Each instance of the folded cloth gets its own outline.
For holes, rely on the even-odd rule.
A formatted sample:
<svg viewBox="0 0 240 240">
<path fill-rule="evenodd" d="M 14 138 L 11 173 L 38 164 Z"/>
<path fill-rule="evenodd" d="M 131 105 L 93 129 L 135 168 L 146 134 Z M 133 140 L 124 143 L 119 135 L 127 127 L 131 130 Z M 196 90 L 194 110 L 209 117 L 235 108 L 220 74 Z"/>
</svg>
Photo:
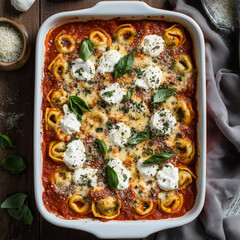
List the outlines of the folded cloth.
<svg viewBox="0 0 240 240">
<path fill-rule="evenodd" d="M 207 89 L 208 124 L 207 133 L 207 184 L 205 204 L 203 210 L 198 218 L 192 222 L 184 226 L 178 228 L 166 230 L 158 233 L 157 240 L 173 240 L 177 239 L 190 240 L 216 239 L 223 240 L 240 240 L 240 214 L 234 216 L 226 215 L 226 210 L 229 206 L 229 202 L 237 193 L 240 189 L 240 127 L 240 75 L 231 71 L 226 69 L 229 65 L 230 60 L 230 49 L 227 43 L 219 34 L 212 30 L 207 21 L 196 8 L 187 4 L 184 0 L 169 0 L 170 4 L 175 8 L 174 10 L 190 16 L 199 24 L 204 34 L 206 45 L 206 67 Z M 194 2 L 189 1 L 190 5 Z M 231 56 L 236 58 L 239 56 Z"/>
</svg>

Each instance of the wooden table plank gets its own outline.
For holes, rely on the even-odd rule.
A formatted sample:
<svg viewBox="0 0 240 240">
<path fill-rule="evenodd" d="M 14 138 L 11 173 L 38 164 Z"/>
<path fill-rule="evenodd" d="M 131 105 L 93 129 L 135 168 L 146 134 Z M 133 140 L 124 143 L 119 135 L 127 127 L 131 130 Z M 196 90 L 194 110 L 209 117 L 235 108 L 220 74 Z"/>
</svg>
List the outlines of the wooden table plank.
<svg viewBox="0 0 240 240">
<path fill-rule="evenodd" d="M 25 114 L 19 118 L 18 126 L 11 128 L 11 126 L 6 125 L 6 121 L 0 118 L 0 132 L 7 134 L 12 138 L 16 149 L 10 150 L 6 150 L 0 149 L 0 159 L 11 154 L 19 154 L 26 160 L 28 168 L 22 173 L 13 175 L 8 171 L 0 167 L 0 203 L 10 195 L 17 192 L 23 192 L 29 195 L 29 204 L 34 216 L 34 221 L 32 226 L 17 221 L 9 216 L 6 210 L 0 209 L 0 220 L 1 224 L 0 231 L 0 239 L 39 239 L 39 214 L 36 208 L 35 204 L 33 184 L 33 143 L 33 135 L 32 131 L 33 127 L 33 117 L 34 75 L 35 39 L 37 31 L 39 27 L 39 4 L 38 0 L 35 3 L 29 11 L 25 13 L 20 13 L 12 7 L 9 0 L 0 0 L 0 16 L 12 18 L 21 22 L 25 25 L 28 31 L 31 43 L 32 50 L 30 58 L 26 65 L 20 70 L 13 72 L 8 72 L 0 71 L 0 117 L 4 114 L 8 116 L 15 114 Z"/>
</svg>

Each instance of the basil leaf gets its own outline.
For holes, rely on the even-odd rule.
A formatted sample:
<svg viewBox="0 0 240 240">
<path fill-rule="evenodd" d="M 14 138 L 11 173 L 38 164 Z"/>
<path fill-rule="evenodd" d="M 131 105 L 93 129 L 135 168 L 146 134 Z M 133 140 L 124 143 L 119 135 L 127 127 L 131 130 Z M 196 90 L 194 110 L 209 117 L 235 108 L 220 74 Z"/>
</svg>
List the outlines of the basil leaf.
<svg viewBox="0 0 240 240">
<path fill-rule="evenodd" d="M 10 209 L 15 208 L 19 208 L 23 206 L 25 201 L 27 197 L 27 195 L 22 193 L 17 193 L 13 195 L 8 198 L 1 204 L 1 208 L 8 208 Z"/>
<path fill-rule="evenodd" d="M 115 67 L 114 74 L 114 78 L 121 77 L 129 71 L 132 67 L 134 59 L 134 51 L 130 52 L 132 53 L 126 55 L 119 60 Z"/>
<path fill-rule="evenodd" d="M 136 133 L 130 137 L 127 143 L 131 145 L 137 144 L 149 139 L 149 134 L 147 130 L 144 130 L 144 131 Z"/>
<path fill-rule="evenodd" d="M 127 93 L 128 94 L 124 95 L 123 100 L 123 102 L 125 102 L 131 99 L 133 94 L 133 89 L 131 88 L 129 88 Z"/>
<path fill-rule="evenodd" d="M 107 146 L 105 142 L 100 140 L 101 139 L 96 139 L 96 143 L 97 143 L 101 151 L 105 156 L 107 152 Z"/>
<path fill-rule="evenodd" d="M 115 189 L 116 189 L 119 183 L 118 177 L 114 169 L 108 165 L 107 166 L 107 178 L 109 186 Z"/>
<path fill-rule="evenodd" d="M 171 153 L 158 153 L 154 155 L 149 158 L 142 163 L 144 164 L 156 164 L 163 163 L 172 157 L 173 154 Z"/>
<path fill-rule="evenodd" d="M 94 50 L 94 45 L 92 41 L 88 39 L 83 39 L 81 45 L 79 52 L 81 58 L 86 62 L 88 59 L 92 54 Z"/>
<path fill-rule="evenodd" d="M 154 96 L 153 99 L 153 103 L 157 103 L 165 101 L 167 99 L 175 94 L 177 90 L 176 88 L 169 88 L 165 89 L 162 89 L 157 92 Z"/>
<path fill-rule="evenodd" d="M 20 220 L 27 224 L 31 225 L 33 221 L 33 216 L 28 206 L 24 204 L 22 207 L 18 208 L 7 209 L 8 212 L 10 216 L 18 220 Z"/>
<path fill-rule="evenodd" d="M 0 146 L 4 148 L 13 148 L 13 144 L 11 140 L 7 135 L 1 134 L 0 135 Z"/>
<path fill-rule="evenodd" d="M 80 120 L 81 120 L 83 114 L 82 111 L 90 111 L 90 109 L 86 102 L 84 100 L 77 96 L 71 96 L 69 97 L 70 107 L 71 109 L 77 117 L 79 121 Z"/>
<path fill-rule="evenodd" d="M 12 172 L 13 173 L 19 173 L 23 171 L 25 168 L 26 170 L 26 164 L 24 160 L 23 161 L 22 157 L 16 155 L 12 155 L 7 157 L 2 160 L 1 165 L 6 169 Z"/>
<path fill-rule="evenodd" d="M 33 216 L 30 209 L 29 209 L 28 205 L 24 205 L 21 210 L 23 215 L 23 218 L 21 220 L 25 223 L 29 225 L 31 225 L 33 221 Z"/>
</svg>

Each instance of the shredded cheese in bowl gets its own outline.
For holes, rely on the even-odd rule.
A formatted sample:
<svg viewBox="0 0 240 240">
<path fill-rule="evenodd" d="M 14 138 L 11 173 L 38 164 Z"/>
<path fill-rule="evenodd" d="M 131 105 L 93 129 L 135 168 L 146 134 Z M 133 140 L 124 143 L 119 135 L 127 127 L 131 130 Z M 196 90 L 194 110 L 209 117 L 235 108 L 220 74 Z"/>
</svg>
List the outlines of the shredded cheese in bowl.
<svg viewBox="0 0 240 240">
<path fill-rule="evenodd" d="M 0 27 L 0 61 L 3 62 L 12 62 L 18 59 L 20 56 L 23 50 L 23 41 L 20 33 L 14 28 L 8 24 L 1 24 Z"/>
</svg>

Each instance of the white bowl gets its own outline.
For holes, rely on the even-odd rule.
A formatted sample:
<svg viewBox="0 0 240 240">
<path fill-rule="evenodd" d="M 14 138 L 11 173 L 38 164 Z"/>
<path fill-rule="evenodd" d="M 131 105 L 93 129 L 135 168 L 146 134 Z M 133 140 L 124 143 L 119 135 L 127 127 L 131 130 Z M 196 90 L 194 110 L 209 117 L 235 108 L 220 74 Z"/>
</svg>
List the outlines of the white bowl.
<svg viewBox="0 0 240 240">
<path fill-rule="evenodd" d="M 180 13 L 153 8 L 142 2 L 123 2 L 100 2 L 91 8 L 82 10 L 59 13 L 52 16 L 43 23 L 38 33 L 36 45 L 36 62 L 35 85 L 35 100 L 34 123 L 34 175 L 35 195 L 37 206 L 42 216 L 49 222 L 57 226 L 87 231 L 95 235 L 100 238 L 143 238 L 154 232 L 184 225 L 194 220 L 199 214 L 203 206 L 205 197 L 206 175 L 206 105 L 205 58 L 204 39 L 201 29 L 193 19 L 185 15 Z M 158 220 L 116 221 L 102 222 L 98 220 L 87 219 L 71 220 L 67 220 L 60 218 L 49 212 L 44 206 L 42 198 L 43 189 L 42 180 L 42 153 L 41 149 L 42 137 L 42 126 L 41 122 L 42 118 L 41 108 L 42 98 L 41 83 L 43 75 L 45 47 L 45 38 L 50 29 L 68 22 L 85 21 L 96 19 L 112 19 L 119 17 L 134 20 L 147 18 L 150 19 L 162 19 L 168 21 L 180 23 L 189 31 L 192 37 L 195 51 L 196 64 L 198 69 L 197 90 L 196 97 L 198 101 L 197 105 L 199 118 L 197 128 L 198 137 L 199 155 L 197 174 L 197 194 L 194 207 L 183 216 L 176 218 Z"/>
</svg>

